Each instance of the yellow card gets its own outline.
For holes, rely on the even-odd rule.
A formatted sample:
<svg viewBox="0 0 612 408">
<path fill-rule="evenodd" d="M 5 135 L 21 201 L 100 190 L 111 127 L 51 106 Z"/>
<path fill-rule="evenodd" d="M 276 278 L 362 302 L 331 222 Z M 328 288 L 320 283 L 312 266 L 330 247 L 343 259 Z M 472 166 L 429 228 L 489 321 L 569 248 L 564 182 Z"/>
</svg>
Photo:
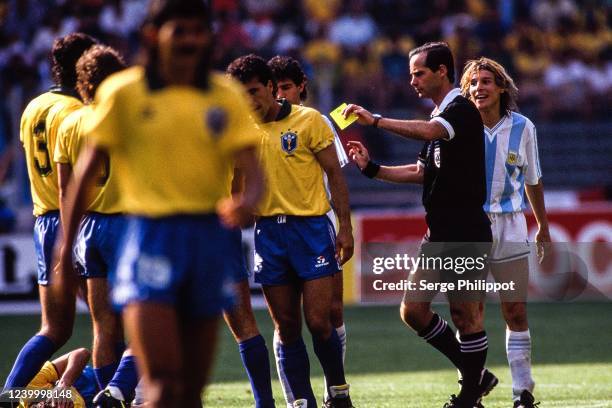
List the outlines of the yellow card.
<svg viewBox="0 0 612 408">
<path fill-rule="evenodd" d="M 342 111 L 347 107 L 347 103 L 343 103 L 331 112 L 329 113 L 331 117 L 339 127 L 342 131 L 358 119 L 357 115 L 353 113 L 346 118 L 342 115 Z"/>
</svg>

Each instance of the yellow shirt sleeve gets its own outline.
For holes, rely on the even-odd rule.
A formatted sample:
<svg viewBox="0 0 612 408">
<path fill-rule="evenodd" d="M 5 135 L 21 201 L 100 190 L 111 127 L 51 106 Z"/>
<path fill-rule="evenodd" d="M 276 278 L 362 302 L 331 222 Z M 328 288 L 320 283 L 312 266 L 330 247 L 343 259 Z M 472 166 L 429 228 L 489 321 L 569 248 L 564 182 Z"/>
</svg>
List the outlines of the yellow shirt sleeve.
<svg viewBox="0 0 612 408">
<path fill-rule="evenodd" d="M 58 163 L 71 164 L 71 156 L 69 153 L 69 147 L 70 141 L 73 136 L 73 130 L 72 126 L 69 126 L 69 122 L 65 119 L 60 126 L 58 132 L 58 136 L 53 157 L 54 162 Z"/>
<path fill-rule="evenodd" d="M 312 119 L 309 144 L 308 145 L 311 151 L 312 151 L 316 154 L 330 145 L 334 143 L 334 134 L 318 112 L 314 111 L 316 113 L 311 115 L 311 121 Z"/>
<path fill-rule="evenodd" d="M 47 361 L 31 382 L 28 384 L 27 388 L 47 388 L 53 386 L 59 378 L 59 376 L 54 366 L 51 362 Z"/>
</svg>

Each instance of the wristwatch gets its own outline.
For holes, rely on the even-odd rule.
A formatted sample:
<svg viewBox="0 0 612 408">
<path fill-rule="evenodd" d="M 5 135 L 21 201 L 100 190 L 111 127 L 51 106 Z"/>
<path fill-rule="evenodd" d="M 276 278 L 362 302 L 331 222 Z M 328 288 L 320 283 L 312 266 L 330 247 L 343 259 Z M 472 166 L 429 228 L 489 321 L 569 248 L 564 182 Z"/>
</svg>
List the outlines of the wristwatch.
<svg viewBox="0 0 612 408">
<path fill-rule="evenodd" d="M 374 120 L 372 124 L 373 127 L 376 128 L 378 127 L 378 123 L 382 117 L 380 114 L 374 114 L 372 115 L 374 119 Z"/>
</svg>

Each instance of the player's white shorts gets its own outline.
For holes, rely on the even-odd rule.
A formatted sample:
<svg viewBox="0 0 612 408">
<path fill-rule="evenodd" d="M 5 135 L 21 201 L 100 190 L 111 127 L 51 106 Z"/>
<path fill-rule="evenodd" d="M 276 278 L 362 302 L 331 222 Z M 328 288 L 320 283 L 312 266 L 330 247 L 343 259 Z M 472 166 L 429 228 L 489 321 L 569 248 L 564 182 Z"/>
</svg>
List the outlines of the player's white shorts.
<svg viewBox="0 0 612 408">
<path fill-rule="evenodd" d="M 487 213 L 490 219 L 493 240 L 489 262 L 495 263 L 506 262 L 526 257 L 529 255 L 530 251 L 526 220 L 523 213 L 521 211 L 509 213 Z"/>
</svg>

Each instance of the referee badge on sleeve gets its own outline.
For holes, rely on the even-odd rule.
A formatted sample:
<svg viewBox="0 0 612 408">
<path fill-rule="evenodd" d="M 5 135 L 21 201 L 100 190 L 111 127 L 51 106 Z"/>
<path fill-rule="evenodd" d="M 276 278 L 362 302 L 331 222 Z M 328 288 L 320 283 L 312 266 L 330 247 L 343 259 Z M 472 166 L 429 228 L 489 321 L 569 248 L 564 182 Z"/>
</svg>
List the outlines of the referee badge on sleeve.
<svg viewBox="0 0 612 408">
<path fill-rule="evenodd" d="M 440 149 L 439 145 L 436 145 L 434 151 L 434 162 L 436 167 L 439 168 L 440 168 L 441 164 L 441 158 Z"/>
</svg>

